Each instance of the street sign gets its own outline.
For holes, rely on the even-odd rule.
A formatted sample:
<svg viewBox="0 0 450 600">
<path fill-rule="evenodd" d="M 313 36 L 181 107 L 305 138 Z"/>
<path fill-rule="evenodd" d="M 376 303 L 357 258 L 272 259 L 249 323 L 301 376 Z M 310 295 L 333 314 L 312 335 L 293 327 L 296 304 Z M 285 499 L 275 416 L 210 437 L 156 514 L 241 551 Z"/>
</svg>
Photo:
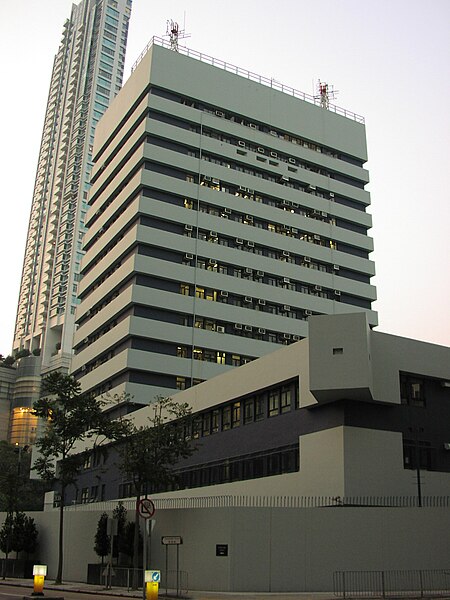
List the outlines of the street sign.
<svg viewBox="0 0 450 600">
<path fill-rule="evenodd" d="M 157 582 L 159 583 L 161 578 L 160 571 L 152 570 L 154 571 L 150 571 L 150 577 L 152 582 Z"/>
<path fill-rule="evenodd" d="M 179 545 L 183 543 L 182 540 L 183 539 L 179 536 L 163 536 L 161 539 L 161 543 L 164 545 Z"/>
<path fill-rule="evenodd" d="M 154 503 L 148 498 L 142 498 L 137 504 L 137 511 L 142 518 L 146 519 L 150 519 L 154 514 L 156 509 Z"/>
</svg>

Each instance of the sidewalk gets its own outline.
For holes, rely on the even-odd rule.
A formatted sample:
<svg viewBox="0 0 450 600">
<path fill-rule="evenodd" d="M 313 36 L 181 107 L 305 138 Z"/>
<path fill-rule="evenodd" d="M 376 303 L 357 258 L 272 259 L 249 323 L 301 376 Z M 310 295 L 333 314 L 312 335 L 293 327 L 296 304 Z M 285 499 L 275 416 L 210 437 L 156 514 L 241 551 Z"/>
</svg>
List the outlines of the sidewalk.
<svg viewBox="0 0 450 600">
<path fill-rule="evenodd" d="M 180 596 L 180 598 L 186 598 L 194 600 L 237 600 L 241 599 L 246 600 L 334 600 L 333 593 L 286 593 L 228 592 L 224 592 L 190 591 L 186 596 Z M 142 590 L 134 591 L 128 591 L 124 588 L 114 588 L 106 591 L 103 587 L 82 583 L 70 582 L 59 585 L 46 581 L 44 590 L 56 590 L 95 594 L 100 597 L 103 595 L 131 598 L 142 598 Z M 8 579 L 0 580 L 0 586 L 3 584 L 25 588 L 31 592 L 33 587 L 33 583 L 31 579 Z M 160 588 L 159 599 L 170 598 L 175 598 L 176 594 L 170 589 L 167 596 L 165 594 L 165 588 Z"/>
</svg>

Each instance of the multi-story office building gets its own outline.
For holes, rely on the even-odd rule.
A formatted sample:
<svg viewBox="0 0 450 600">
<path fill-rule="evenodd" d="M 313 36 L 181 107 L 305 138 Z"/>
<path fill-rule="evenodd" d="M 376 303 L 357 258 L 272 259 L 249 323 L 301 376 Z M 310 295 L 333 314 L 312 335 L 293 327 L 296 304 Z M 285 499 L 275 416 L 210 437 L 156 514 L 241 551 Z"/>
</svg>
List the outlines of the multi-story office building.
<svg viewBox="0 0 450 600">
<path fill-rule="evenodd" d="M 376 293 L 370 282 L 375 267 L 369 258 L 373 243 L 367 232 L 371 225 L 369 194 L 364 188 L 368 180 L 364 120 L 349 112 L 319 106 L 291 88 L 274 89 L 270 81 L 190 51 L 188 56 L 165 49 L 161 40 L 150 46 L 97 128 L 94 146 L 94 161 L 82 265 L 73 371 L 87 391 L 131 394 L 139 404 L 185 388 L 307 336 L 309 315 L 366 311 L 371 327 L 377 324 L 376 313 L 370 309 Z"/>
<path fill-rule="evenodd" d="M 92 152 L 95 126 L 111 101 L 121 88 L 128 28 L 132 0 L 83 0 L 77 5 L 73 5 L 71 15 L 64 25 L 62 40 L 54 61 L 40 149 L 25 252 L 13 346 L 13 350 L 41 348 L 42 368 L 69 367 L 71 354 L 83 237 L 85 233 L 84 223 L 92 164 Z"/>
</svg>

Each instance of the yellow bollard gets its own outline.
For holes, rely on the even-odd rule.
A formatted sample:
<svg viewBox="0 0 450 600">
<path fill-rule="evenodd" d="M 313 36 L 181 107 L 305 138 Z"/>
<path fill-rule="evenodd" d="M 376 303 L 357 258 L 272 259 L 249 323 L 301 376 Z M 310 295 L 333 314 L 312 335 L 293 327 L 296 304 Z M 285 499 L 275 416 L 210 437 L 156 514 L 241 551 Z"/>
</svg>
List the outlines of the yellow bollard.
<svg viewBox="0 0 450 600">
<path fill-rule="evenodd" d="M 145 592 L 145 596 L 146 600 L 157 600 L 158 598 L 159 583 L 161 579 L 160 571 L 152 570 L 147 570 L 144 572 Z"/>
<path fill-rule="evenodd" d="M 47 573 L 47 565 L 33 565 L 34 586 L 34 590 L 32 594 L 34 596 L 43 596 L 44 581 Z"/>
<path fill-rule="evenodd" d="M 151 581 L 153 582 L 147 582 L 146 585 L 146 600 L 157 600 L 158 598 L 159 583 L 155 582 Z"/>
</svg>

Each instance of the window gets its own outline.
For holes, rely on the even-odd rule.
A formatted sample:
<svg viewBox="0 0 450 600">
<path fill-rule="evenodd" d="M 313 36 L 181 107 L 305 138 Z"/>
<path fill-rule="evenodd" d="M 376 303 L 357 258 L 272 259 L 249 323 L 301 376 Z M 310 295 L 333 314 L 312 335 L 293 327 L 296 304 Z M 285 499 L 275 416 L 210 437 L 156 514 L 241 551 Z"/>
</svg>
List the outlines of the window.
<svg viewBox="0 0 450 600">
<path fill-rule="evenodd" d="M 225 406 L 222 410 L 222 429 L 223 431 L 228 430 L 231 428 L 231 406 Z"/>
<path fill-rule="evenodd" d="M 219 411 L 220 410 L 216 409 L 212 411 L 211 420 L 211 433 L 217 433 L 219 430 Z"/>
<path fill-rule="evenodd" d="M 186 379 L 183 377 L 177 377 L 176 380 L 176 389 L 181 390 L 187 389 L 186 388 Z"/>
<path fill-rule="evenodd" d="M 285 385 L 286 386 L 282 386 L 281 391 L 280 405 L 281 413 L 285 413 L 290 411 L 291 409 L 291 389 L 290 387 Z"/>
<path fill-rule="evenodd" d="M 253 422 L 254 418 L 254 400 L 255 399 L 251 398 L 245 401 L 244 406 L 244 424 L 248 423 Z"/>
<path fill-rule="evenodd" d="M 258 396 L 255 400 L 255 421 L 257 421 L 261 420 L 265 418 L 265 404 L 264 397 L 262 396 Z"/>
<path fill-rule="evenodd" d="M 189 296 L 190 294 L 190 286 L 187 284 L 180 284 L 180 293 L 183 295 Z"/>
<path fill-rule="evenodd" d="M 205 436 L 210 435 L 211 431 L 211 413 L 209 412 L 204 414 L 203 415 L 202 433 L 204 437 Z"/>
<path fill-rule="evenodd" d="M 275 416 L 279 414 L 280 410 L 280 392 L 279 388 L 274 390 L 269 391 L 269 417 Z"/>
<path fill-rule="evenodd" d="M 241 405 L 241 403 L 239 402 L 234 402 L 232 406 L 232 427 L 234 428 L 240 426 Z"/>
<path fill-rule="evenodd" d="M 89 489 L 87 486 L 86 488 L 82 488 L 81 495 L 81 503 L 87 503 L 89 499 Z"/>
<path fill-rule="evenodd" d="M 426 401 L 424 390 L 424 379 L 413 375 L 409 375 L 401 373 L 400 376 L 401 402 L 403 404 L 425 407 Z"/>
</svg>

